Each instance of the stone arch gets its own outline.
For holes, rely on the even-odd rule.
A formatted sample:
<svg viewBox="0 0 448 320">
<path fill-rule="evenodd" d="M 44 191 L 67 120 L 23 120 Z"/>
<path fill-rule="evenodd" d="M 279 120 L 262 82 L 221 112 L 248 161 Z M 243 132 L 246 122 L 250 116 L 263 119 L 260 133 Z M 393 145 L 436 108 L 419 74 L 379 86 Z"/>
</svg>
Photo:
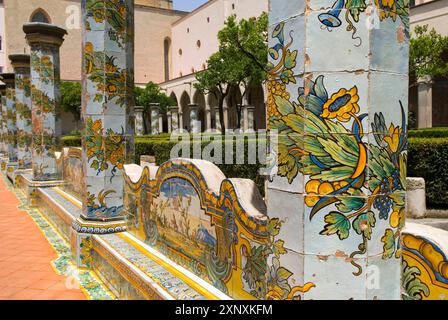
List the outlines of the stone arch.
<svg viewBox="0 0 448 320">
<path fill-rule="evenodd" d="M 171 43 L 172 43 L 170 38 L 168 37 L 167 36 L 164 40 L 164 67 L 165 81 L 169 81 L 171 77 Z"/>
<path fill-rule="evenodd" d="M 43 9 L 41 8 L 37 8 L 39 9 L 34 10 L 30 16 L 30 17 L 29 21 L 32 22 L 51 23 L 51 19 L 48 13 Z"/>
<path fill-rule="evenodd" d="M 194 95 L 193 98 L 193 103 L 199 105 L 199 119 L 201 122 L 201 130 L 203 133 L 206 129 L 206 116 L 207 112 L 206 107 L 206 99 L 204 95 L 201 91 L 197 90 Z"/>
<path fill-rule="evenodd" d="M 178 101 L 178 99 L 174 91 L 170 93 L 169 96 L 175 103 L 174 105 L 173 103 L 173 107 L 175 104 L 175 106 L 179 106 Z"/>
<path fill-rule="evenodd" d="M 185 90 L 181 95 L 179 109 L 182 114 L 182 129 L 184 129 L 188 131 L 190 131 L 190 121 L 189 110 L 189 106 L 191 103 L 191 99 L 189 95 Z"/>
</svg>

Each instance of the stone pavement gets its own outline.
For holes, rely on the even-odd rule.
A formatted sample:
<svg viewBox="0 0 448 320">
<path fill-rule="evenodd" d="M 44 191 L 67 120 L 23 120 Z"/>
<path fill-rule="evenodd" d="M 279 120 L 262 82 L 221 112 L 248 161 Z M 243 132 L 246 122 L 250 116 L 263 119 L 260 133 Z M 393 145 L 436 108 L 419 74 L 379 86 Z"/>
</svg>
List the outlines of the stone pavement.
<svg viewBox="0 0 448 320">
<path fill-rule="evenodd" d="M 79 289 L 69 289 L 66 285 L 67 277 L 56 274 L 51 263 L 58 256 L 28 213 L 18 209 L 19 202 L 14 193 L 8 190 L 4 181 L 0 178 L 0 295 L 0 300 L 76 300 L 87 299 L 86 295 Z"/>
</svg>

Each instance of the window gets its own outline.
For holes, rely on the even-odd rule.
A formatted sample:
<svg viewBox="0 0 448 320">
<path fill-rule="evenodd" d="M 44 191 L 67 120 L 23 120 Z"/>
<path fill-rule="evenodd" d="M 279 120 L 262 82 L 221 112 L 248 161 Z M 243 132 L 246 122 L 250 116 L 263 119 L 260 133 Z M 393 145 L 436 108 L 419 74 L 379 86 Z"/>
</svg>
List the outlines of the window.
<svg viewBox="0 0 448 320">
<path fill-rule="evenodd" d="M 235 10 L 235 4 L 233 2 L 232 6 L 232 10 Z"/>
<path fill-rule="evenodd" d="M 171 73 L 170 69 L 170 65 L 171 47 L 171 40 L 170 38 L 166 38 L 164 41 L 164 57 L 165 75 L 165 81 L 168 81 L 170 78 L 170 73 Z"/>
<path fill-rule="evenodd" d="M 207 17 L 207 22 L 210 23 L 210 19 L 211 18 Z"/>
<path fill-rule="evenodd" d="M 190 31 L 189 27 L 188 29 L 187 27 L 187 33 L 191 32 Z"/>
<path fill-rule="evenodd" d="M 50 19 L 48 14 L 42 9 L 36 9 L 31 16 L 30 21 L 33 22 L 50 23 Z"/>
<path fill-rule="evenodd" d="M 181 57 L 183 53 L 182 49 L 178 49 L 180 50 L 178 52 Z"/>
<path fill-rule="evenodd" d="M 0 35 L 0 52 L 2 49 L 2 38 Z"/>
<path fill-rule="evenodd" d="M 196 43 L 198 48 L 202 47 L 201 46 L 201 41 L 199 40 L 198 39 L 197 43 Z"/>
</svg>

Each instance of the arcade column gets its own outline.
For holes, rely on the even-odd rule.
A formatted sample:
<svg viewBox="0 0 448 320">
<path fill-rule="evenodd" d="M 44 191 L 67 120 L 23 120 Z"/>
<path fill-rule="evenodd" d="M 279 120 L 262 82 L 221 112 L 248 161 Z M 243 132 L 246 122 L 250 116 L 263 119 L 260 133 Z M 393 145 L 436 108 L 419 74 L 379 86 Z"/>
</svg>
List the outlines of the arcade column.
<svg viewBox="0 0 448 320">
<path fill-rule="evenodd" d="M 338 0 L 334 2 L 277 0 L 271 1 L 269 29 L 269 59 L 271 67 L 268 76 L 268 128 L 271 134 L 271 149 L 277 161 L 271 163 L 267 195 L 270 236 L 277 249 L 268 258 L 269 273 L 266 288 L 266 299 L 400 299 L 401 269 L 401 230 L 404 225 L 405 209 L 407 146 L 409 17 L 407 4 L 401 1 L 381 2 L 350 1 Z"/>
<path fill-rule="evenodd" d="M 60 55 L 59 50 L 64 40 L 64 36 L 67 34 L 66 30 L 57 26 L 45 23 L 28 23 L 23 25 L 23 29 L 27 43 L 30 47 L 31 57 L 31 87 L 33 154 L 32 158 L 33 180 L 42 182 L 57 181 L 61 179 L 56 160 L 55 152 L 60 150 L 59 140 L 61 135 L 61 125 L 60 112 L 58 107 L 60 102 Z"/>
<path fill-rule="evenodd" d="M 8 56 L 15 73 L 15 85 L 16 105 L 17 119 L 16 117 L 17 131 L 18 165 L 19 170 L 32 169 L 32 114 L 31 87 L 30 64 L 30 56 L 23 54 L 17 54 Z"/>
<path fill-rule="evenodd" d="M 81 216 L 73 225 L 76 232 L 75 241 L 82 239 L 89 239 L 89 235 L 119 232 L 125 230 L 124 215 L 123 217 L 124 182 L 122 171 L 125 164 L 134 163 L 134 99 L 133 95 L 134 85 L 134 0 L 113 1 L 105 0 L 89 1 L 83 0 L 81 4 L 82 10 L 83 65 L 82 74 L 82 117 L 84 124 L 84 130 L 82 136 L 82 148 L 86 190 L 82 200 L 83 206 Z M 80 254 L 73 252 L 78 258 Z"/>
</svg>

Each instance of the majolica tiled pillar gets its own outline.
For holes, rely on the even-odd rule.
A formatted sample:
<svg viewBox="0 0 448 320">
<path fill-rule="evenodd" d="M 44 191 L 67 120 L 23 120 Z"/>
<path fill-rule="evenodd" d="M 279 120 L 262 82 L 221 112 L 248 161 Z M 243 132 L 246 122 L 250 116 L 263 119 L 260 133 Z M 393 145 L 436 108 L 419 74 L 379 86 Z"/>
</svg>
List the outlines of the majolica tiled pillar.
<svg viewBox="0 0 448 320">
<path fill-rule="evenodd" d="M 0 84 L 0 104 L 1 102 L 0 111 L 1 116 L 0 118 L 1 140 L 0 150 L 2 158 L 6 156 L 7 152 L 7 145 L 5 140 L 6 136 L 7 129 L 6 128 L 6 96 L 5 98 L 6 91 L 6 87 L 4 84 Z"/>
<path fill-rule="evenodd" d="M 18 163 L 17 152 L 17 128 L 16 124 L 17 120 L 16 113 L 15 88 L 15 77 L 13 73 L 6 73 L 1 75 L 6 86 L 5 98 L 4 103 L 6 107 L 6 124 L 7 128 L 6 135 L 7 148 L 8 166 L 17 167 Z"/>
<path fill-rule="evenodd" d="M 2 84 L 0 85 L 1 105 L 1 115 L 2 115 L 0 124 L 2 128 L 2 150 L 1 148 L 2 153 L 0 161 L 1 161 L 1 169 L 2 171 L 6 169 L 6 165 L 8 160 L 8 146 L 7 137 L 8 139 L 7 132 L 7 117 L 6 96 L 6 85 Z"/>
<path fill-rule="evenodd" d="M 33 172 L 33 179 L 36 181 L 52 181 L 61 179 L 57 166 L 55 153 L 59 148 L 59 139 L 61 135 L 61 122 L 59 109 L 60 99 L 60 62 L 59 49 L 63 42 L 63 38 L 67 34 L 66 30 L 54 25 L 43 23 L 28 23 L 23 26 L 27 42 L 30 47 L 31 57 L 31 88 L 32 110 L 33 152 L 32 162 Z"/>
<path fill-rule="evenodd" d="M 16 105 L 17 119 L 16 117 L 17 131 L 18 169 L 31 169 L 32 165 L 32 115 L 31 111 L 32 107 L 31 94 L 30 58 L 30 55 L 21 54 L 17 54 L 8 56 L 15 73 L 15 83 Z"/>
<path fill-rule="evenodd" d="M 215 128 L 217 132 L 220 132 L 221 130 L 221 124 L 220 117 L 219 106 L 217 106 L 214 108 L 215 118 Z"/>
<path fill-rule="evenodd" d="M 378 4 L 338 0 L 334 2 L 277 0 L 271 2 L 270 13 L 269 42 L 271 67 L 268 77 L 268 127 L 278 145 L 271 145 L 277 156 L 277 165 L 273 166 L 267 193 L 268 211 L 271 221 L 271 240 L 277 249 L 268 257 L 269 273 L 266 280 L 266 299 L 400 299 L 401 266 L 400 231 L 404 224 L 405 212 L 408 82 L 408 9 L 403 2 L 395 1 Z"/>
<path fill-rule="evenodd" d="M 199 119 L 199 105 L 195 104 L 191 104 L 189 105 L 190 119 L 190 127 L 191 133 L 197 133 L 201 132 L 201 127 L 200 129 L 201 123 L 201 122 Z"/>
<path fill-rule="evenodd" d="M 254 113 L 255 107 L 253 106 L 251 106 L 247 105 L 249 106 L 244 106 L 243 122 L 244 124 L 244 131 L 253 131 L 255 126 L 254 119 Z"/>
<path fill-rule="evenodd" d="M 171 124 L 170 129 L 171 127 L 171 132 L 173 132 L 179 129 L 179 107 L 177 106 L 171 106 L 169 108 L 171 115 Z"/>
<path fill-rule="evenodd" d="M 144 120 L 143 115 L 144 107 L 140 106 L 136 106 L 135 109 L 135 132 L 136 136 L 140 136 L 144 135 Z"/>
<path fill-rule="evenodd" d="M 134 162 L 134 100 L 133 96 L 134 80 L 134 2 L 130 0 L 113 1 L 107 0 L 92 1 L 82 0 L 83 28 L 83 64 L 82 79 L 83 83 L 82 114 L 84 128 L 82 140 L 86 191 L 83 198 L 82 218 L 76 230 L 87 233 L 110 232 L 121 230 L 121 224 L 114 227 L 112 221 L 122 220 L 123 206 L 124 182 L 122 171 L 125 164 Z M 100 226 L 99 222 L 110 222 L 107 227 Z"/>
<path fill-rule="evenodd" d="M 151 134 L 156 135 L 160 133 L 161 133 L 160 130 L 159 126 L 161 114 L 160 113 L 160 105 L 157 103 L 151 103 L 150 105 L 151 125 Z"/>
</svg>

